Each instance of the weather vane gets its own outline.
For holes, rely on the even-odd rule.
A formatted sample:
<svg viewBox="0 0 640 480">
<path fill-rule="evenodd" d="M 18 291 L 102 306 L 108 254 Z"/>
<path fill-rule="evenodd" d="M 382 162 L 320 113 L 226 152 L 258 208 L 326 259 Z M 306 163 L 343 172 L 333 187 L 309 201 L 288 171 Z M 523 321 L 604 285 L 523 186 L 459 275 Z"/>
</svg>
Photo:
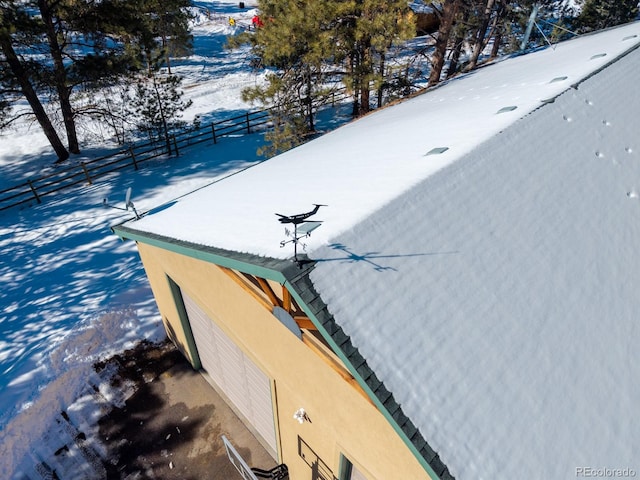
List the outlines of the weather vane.
<svg viewBox="0 0 640 480">
<path fill-rule="evenodd" d="M 319 208 L 327 205 L 318 204 L 314 204 L 314 209 L 308 212 L 289 216 L 276 213 L 279 218 L 279 222 L 283 224 L 293 224 L 294 228 L 293 232 L 287 228 L 285 230 L 285 235 L 291 239 L 289 240 L 280 241 L 281 248 L 290 243 L 294 244 L 294 259 L 299 266 L 301 263 L 297 256 L 297 250 L 298 244 L 302 245 L 303 250 L 306 250 L 306 245 L 300 241 L 304 238 L 310 237 L 312 231 L 319 227 L 322 221 L 308 221 L 307 219 L 316 214 Z"/>
</svg>

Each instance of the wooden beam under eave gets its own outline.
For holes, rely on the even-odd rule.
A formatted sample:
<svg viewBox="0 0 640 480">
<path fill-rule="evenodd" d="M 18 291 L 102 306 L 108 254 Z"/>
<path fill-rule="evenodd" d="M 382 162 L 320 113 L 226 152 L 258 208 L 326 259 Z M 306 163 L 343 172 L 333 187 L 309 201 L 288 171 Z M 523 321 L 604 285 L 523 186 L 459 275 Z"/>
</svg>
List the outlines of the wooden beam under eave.
<svg viewBox="0 0 640 480">
<path fill-rule="evenodd" d="M 291 296 L 287 288 L 283 285 L 282 288 L 283 299 L 282 302 L 283 303 L 282 308 L 288 312 L 290 313 L 291 311 L 292 305 L 291 300 Z"/>
<path fill-rule="evenodd" d="M 291 297 L 292 309 L 292 311 L 301 313 L 304 311 L 300 307 L 296 301 L 294 297 Z"/>
<path fill-rule="evenodd" d="M 281 306 L 281 302 L 269 284 L 266 280 L 260 277 L 253 277 L 256 279 L 262 290 L 267 296 L 271 302 L 273 306 Z"/>
<path fill-rule="evenodd" d="M 343 365 L 326 354 L 322 349 L 318 347 L 314 341 L 310 339 L 308 335 L 303 334 L 302 339 L 303 343 L 313 351 L 329 366 L 358 392 L 371 404 L 375 406 L 374 403 L 364 390 L 350 373 Z"/>
<path fill-rule="evenodd" d="M 292 317 L 296 323 L 299 327 L 301 329 L 314 330 L 318 330 L 311 320 L 306 316 L 302 315 L 296 315 Z"/>
<path fill-rule="evenodd" d="M 257 292 L 257 288 L 247 280 L 246 280 L 233 270 L 225 267 L 220 267 L 222 271 L 223 271 L 241 287 L 247 292 L 255 299 L 265 308 L 269 311 L 273 311 L 273 305 L 269 304 L 269 302 Z"/>
</svg>

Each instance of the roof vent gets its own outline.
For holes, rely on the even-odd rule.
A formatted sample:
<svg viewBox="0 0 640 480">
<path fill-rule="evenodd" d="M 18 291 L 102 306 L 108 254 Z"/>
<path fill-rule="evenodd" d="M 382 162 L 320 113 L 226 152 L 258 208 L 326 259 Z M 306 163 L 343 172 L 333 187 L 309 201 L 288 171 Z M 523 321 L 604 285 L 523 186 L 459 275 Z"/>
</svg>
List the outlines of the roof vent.
<svg viewBox="0 0 640 480">
<path fill-rule="evenodd" d="M 567 79 L 569 77 L 565 76 L 560 76 L 552 79 L 549 83 L 554 83 L 563 81 Z"/>
<path fill-rule="evenodd" d="M 606 53 L 598 53 L 600 54 L 596 54 L 591 57 L 590 60 L 592 60 L 603 57 L 607 55 Z"/>
<path fill-rule="evenodd" d="M 448 150 L 450 148 L 448 147 L 437 147 L 430 150 L 430 151 L 425 154 L 425 156 L 441 154 Z"/>
<path fill-rule="evenodd" d="M 504 107 L 497 111 L 496 113 L 499 114 L 512 111 L 518 108 L 516 107 L 518 106 L 506 106 L 508 107 Z"/>
<path fill-rule="evenodd" d="M 624 37 L 622 41 L 631 40 L 629 39 L 637 38 L 638 35 L 634 35 L 636 34 Z"/>
</svg>

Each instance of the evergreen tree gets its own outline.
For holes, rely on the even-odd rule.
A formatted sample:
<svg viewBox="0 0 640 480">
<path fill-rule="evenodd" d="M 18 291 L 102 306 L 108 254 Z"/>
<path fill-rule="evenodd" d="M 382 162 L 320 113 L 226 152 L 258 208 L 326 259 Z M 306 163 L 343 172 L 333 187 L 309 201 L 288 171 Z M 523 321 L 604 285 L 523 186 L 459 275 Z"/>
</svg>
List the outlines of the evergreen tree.
<svg viewBox="0 0 640 480">
<path fill-rule="evenodd" d="M 271 69 L 265 86 L 257 86 L 246 89 L 242 94 L 245 101 L 258 102 L 271 108 L 271 119 L 275 129 L 267 135 L 272 147 L 262 150 L 263 154 L 272 155 L 296 145 L 315 132 L 315 120 L 316 106 L 330 92 L 326 82 L 333 70 L 330 63 L 334 46 L 337 39 L 333 26 L 335 21 L 335 9 L 339 4 L 333 1 L 319 2 L 301 2 L 293 0 L 260 1 L 261 15 L 266 21 L 254 33 L 241 35 L 228 41 L 232 47 L 247 41 L 252 45 L 252 51 L 261 66 Z"/>
<path fill-rule="evenodd" d="M 275 148 L 268 150 L 273 153 L 297 144 L 315 132 L 315 108 L 341 80 L 354 95 L 354 116 L 369 111 L 369 98 L 372 87 L 378 94 L 378 104 L 382 103 L 383 88 L 391 83 L 387 81 L 386 54 L 392 46 L 415 35 L 415 21 L 404 0 L 329 0 L 321 2 L 302 2 L 298 0 L 260 0 L 260 14 L 264 20 L 263 25 L 253 33 L 245 33 L 229 39 L 229 46 L 236 47 L 243 43 L 250 43 L 258 65 L 271 69 L 266 86 L 258 86 L 245 90 L 244 98 L 272 107 L 274 130 L 269 135 Z"/>
<path fill-rule="evenodd" d="M 52 73 L 53 87 L 57 90 L 58 99 L 67 136 L 68 147 L 71 153 L 79 153 L 80 151 L 77 135 L 74 114 L 71 102 L 72 85 L 70 83 L 65 65 L 64 53 L 69 32 L 65 32 L 65 25 L 59 13 L 59 2 L 48 0 L 37 0 L 37 4 L 41 17 L 43 29 L 47 39 L 49 51 L 53 64 Z"/>
<path fill-rule="evenodd" d="M 451 33 L 453 41 L 448 43 L 451 45 L 450 60 L 447 70 L 446 77 L 448 78 L 456 74 L 459 70 L 464 47 L 469 37 L 471 12 L 469 8 L 464 8 L 463 2 L 460 2 L 457 15 L 453 24 Z M 439 55 L 441 55 L 440 61 L 442 65 L 440 68 L 444 67 L 444 56 L 447 52 L 440 52 Z M 441 72 L 434 75 L 433 81 L 437 82 L 441 76 Z"/>
<path fill-rule="evenodd" d="M 167 153 L 172 154 L 171 136 L 174 131 L 184 126 L 185 122 L 180 120 L 185 109 L 192 104 L 192 100 L 186 101 L 182 98 L 183 92 L 180 88 L 181 78 L 174 75 L 165 75 L 154 72 L 150 76 L 139 79 L 135 95 L 132 99 L 129 112 L 136 122 L 139 129 L 147 134 L 152 141 L 160 140 L 164 141 Z"/>
<path fill-rule="evenodd" d="M 476 67 L 481 54 L 490 41 L 493 37 L 499 22 L 503 16 L 505 11 L 505 0 L 486 0 L 485 5 L 479 9 L 478 15 L 479 25 L 473 37 L 473 48 L 467 68 L 472 69 Z"/>
<path fill-rule="evenodd" d="M 191 5 L 190 0 L 149 0 L 151 3 L 151 11 L 157 13 L 153 17 L 153 30 L 160 39 L 160 46 L 161 50 L 164 54 L 164 63 L 167 68 L 169 74 L 171 74 L 171 63 L 170 59 L 172 56 L 176 57 L 185 56 L 191 53 L 193 48 L 193 39 L 189 29 L 189 21 L 193 18 L 188 9 Z"/>
<path fill-rule="evenodd" d="M 87 90 L 113 84 L 134 72 L 142 65 L 147 65 L 150 71 L 155 68 L 157 57 L 165 58 L 169 51 L 177 51 L 179 45 L 190 48 L 185 0 L 173 0 L 169 2 L 146 0 L 141 4 L 124 0 L 103 0 L 99 2 L 88 0 L 30 0 L 22 2 L 2 2 L 3 12 L 10 5 L 15 13 L 3 25 L 5 29 L 3 48 L 5 61 L 0 63 L 3 72 L 0 77 L 8 73 L 16 79 L 19 72 L 8 65 L 8 50 L 22 51 L 21 63 L 24 76 L 32 87 L 33 95 L 22 89 L 25 96 L 31 95 L 29 103 L 51 142 L 51 120 L 42 118 L 44 110 L 37 109 L 35 98 L 52 93 L 58 104 L 59 112 L 66 132 L 69 149 L 72 153 L 80 152 L 75 119 L 83 112 L 73 106 L 73 93 L 80 88 Z M 67 157 L 55 146 L 59 159 Z"/>
<path fill-rule="evenodd" d="M 341 11 L 342 16 L 339 30 L 340 40 L 337 44 L 336 59 L 345 59 L 347 66 L 344 82 L 354 93 L 354 102 L 353 115 L 357 116 L 367 113 L 370 109 L 370 91 L 372 86 L 379 91 L 387 79 L 384 68 L 386 55 L 390 48 L 415 36 L 415 18 L 406 1 L 400 0 L 356 0 L 351 2 L 344 2 L 349 6 Z"/>
<path fill-rule="evenodd" d="M 583 5 L 582 10 L 577 19 L 577 27 L 582 32 L 602 29 L 632 21 L 638 16 L 639 5 L 637 0 L 618 0 L 614 1 L 608 0 L 585 0 Z"/>
<path fill-rule="evenodd" d="M 433 85 L 439 81 L 447 58 L 451 58 L 447 71 L 447 77 L 452 76 L 461 69 L 469 70 L 475 68 L 484 52 L 491 46 L 489 57 L 494 58 L 502 52 L 518 51 L 534 4 L 538 10 L 537 25 L 532 38 L 537 41 L 544 35 L 545 41 L 558 39 L 572 35 L 564 25 L 563 17 L 567 9 L 564 0 L 446 0 L 442 2 L 431 2 L 441 18 L 440 29 L 436 38 L 436 47 L 431 59 L 432 67 L 429 84 Z"/>
</svg>

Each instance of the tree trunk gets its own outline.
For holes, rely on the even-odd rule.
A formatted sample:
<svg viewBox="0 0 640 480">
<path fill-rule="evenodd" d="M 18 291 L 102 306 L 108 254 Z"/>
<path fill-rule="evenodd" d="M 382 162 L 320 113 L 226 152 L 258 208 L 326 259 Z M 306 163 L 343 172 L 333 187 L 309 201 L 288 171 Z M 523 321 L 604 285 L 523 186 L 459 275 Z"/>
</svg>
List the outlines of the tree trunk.
<svg viewBox="0 0 640 480">
<path fill-rule="evenodd" d="M 359 69 L 359 62 L 357 53 L 354 51 L 350 56 L 349 68 L 350 68 L 351 81 L 353 89 L 352 117 L 356 117 L 359 115 L 360 107 L 359 97 L 360 91 L 359 85 L 356 81 L 356 76 Z"/>
<path fill-rule="evenodd" d="M 370 91 L 368 81 L 362 80 L 361 95 L 360 115 L 364 115 L 370 111 Z"/>
<path fill-rule="evenodd" d="M 458 70 L 460 58 L 464 44 L 465 38 L 465 34 L 467 29 L 463 26 L 467 24 L 469 17 L 469 8 L 464 8 L 462 14 L 462 19 L 460 23 L 463 25 L 458 28 L 453 44 L 453 49 L 446 76 L 448 78 L 454 75 Z"/>
<path fill-rule="evenodd" d="M 74 115 L 70 100 L 71 93 L 71 89 L 67 84 L 67 77 L 62 54 L 62 48 L 60 45 L 53 18 L 53 14 L 47 0 L 38 0 L 39 9 L 44 23 L 50 51 L 53 60 L 54 70 L 54 83 L 58 94 L 63 121 L 67 135 L 68 146 L 71 153 L 80 153 L 76 130 Z"/>
<path fill-rule="evenodd" d="M 3 29 L 0 32 L 0 49 L 3 53 L 12 72 L 19 84 L 22 92 L 29 104 L 44 133 L 55 152 L 58 157 L 57 162 L 61 162 L 69 158 L 69 154 L 60 139 L 41 103 L 28 77 L 27 73 L 16 54 L 11 42 L 11 38 L 7 31 Z"/>
<path fill-rule="evenodd" d="M 502 39 L 502 31 L 498 31 L 494 37 L 494 42 L 491 53 L 490 58 L 495 58 L 498 56 L 501 43 Z"/>
<path fill-rule="evenodd" d="M 377 108 L 381 108 L 383 103 L 383 88 L 384 82 L 383 80 L 377 90 Z M 385 55 L 383 51 L 380 55 L 380 61 L 379 68 L 380 78 L 383 79 L 385 78 Z"/>
<path fill-rule="evenodd" d="M 306 113 L 308 124 L 309 133 L 315 132 L 314 114 L 313 107 L 313 87 L 311 69 L 310 67 L 307 67 L 306 84 L 306 96 L 305 101 Z"/>
<path fill-rule="evenodd" d="M 453 25 L 453 22 L 457 12 L 458 6 L 458 0 L 446 0 L 443 6 L 441 20 L 435 45 L 435 49 L 431 61 L 431 70 L 428 83 L 428 87 L 439 83 L 446 56 L 446 52 Z"/>
<path fill-rule="evenodd" d="M 167 121 L 164 111 L 163 99 L 160 93 L 156 79 L 155 75 L 153 78 L 153 85 L 155 94 L 162 123 L 162 134 L 163 134 L 168 155 L 172 155 L 171 141 L 168 128 Z"/>
<path fill-rule="evenodd" d="M 499 53 L 500 47 L 502 41 L 503 33 L 505 29 L 504 21 L 507 11 L 504 1 L 499 1 L 498 9 L 493 27 L 492 26 L 494 40 L 490 57 L 492 59 L 497 57 Z"/>
<path fill-rule="evenodd" d="M 454 42 L 454 46 L 449 64 L 447 71 L 446 78 L 450 78 L 452 76 L 457 73 L 459 61 L 463 45 L 464 39 L 457 36 Z"/>
<path fill-rule="evenodd" d="M 172 74 L 171 67 L 171 63 L 169 51 L 167 44 L 167 40 L 166 35 L 162 34 L 162 47 L 164 52 L 166 67 L 167 65 L 167 72 L 170 76 Z"/>
<path fill-rule="evenodd" d="M 363 39 L 361 50 L 360 71 L 358 74 L 358 83 L 360 87 L 360 108 L 359 115 L 364 115 L 370 111 L 370 76 L 372 72 L 371 51 L 371 43 L 370 39 Z"/>
<path fill-rule="evenodd" d="M 493 8 L 496 0 L 487 0 L 487 2 L 481 24 L 475 37 L 475 42 L 473 52 L 467 69 L 470 70 L 476 67 L 480 54 L 486 45 L 485 38 L 489 25 Z"/>
</svg>

